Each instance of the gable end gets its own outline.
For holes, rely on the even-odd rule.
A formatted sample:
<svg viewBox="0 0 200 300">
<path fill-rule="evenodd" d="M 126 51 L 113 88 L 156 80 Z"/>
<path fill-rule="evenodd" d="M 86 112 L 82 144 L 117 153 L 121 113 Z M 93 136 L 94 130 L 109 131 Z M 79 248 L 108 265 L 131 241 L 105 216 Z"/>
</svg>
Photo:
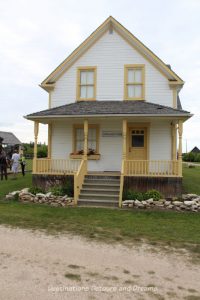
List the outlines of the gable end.
<svg viewBox="0 0 200 300">
<path fill-rule="evenodd" d="M 148 48 L 139 40 L 115 19 L 111 16 L 110 16 L 77 48 L 49 75 L 40 85 L 43 88 L 47 91 L 53 90 L 55 82 L 68 68 L 74 64 L 76 60 L 88 50 L 106 31 L 112 32 L 114 30 L 134 48 L 147 59 L 164 75 L 168 78 L 171 87 L 175 86 L 179 86 L 179 90 L 185 82 L 173 71 L 159 58 Z"/>
</svg>

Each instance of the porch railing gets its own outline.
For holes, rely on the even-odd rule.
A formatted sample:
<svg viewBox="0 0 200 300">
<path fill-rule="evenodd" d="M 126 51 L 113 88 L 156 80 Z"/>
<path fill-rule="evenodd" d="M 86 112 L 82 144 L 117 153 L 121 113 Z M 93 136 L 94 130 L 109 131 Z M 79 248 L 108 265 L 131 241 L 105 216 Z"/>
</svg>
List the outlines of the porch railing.
<svg viewBox="0 0 200 300">
<path fill-rule="evenodd" d="M 78 170 L 76 174 L 74 176 L 74 199 L 76 205 L 78 200 L 78 199 L 84 180 L 84 178 L 87 173 L 87 160 L 82 160 Z"/>
<path fill-rule="evenodd" d="M 81 163 L 81 160 L 60 159 L 50 159 L 47 158 L 43 159 L 36 159 L 35 163 L 35 167 L 33 171 L 33 173 L 39 174 L 43 174 L 62 175 L 69 175 L 73 174 L 77 172 Z"/>
<path fill-rule="evenodd" d="M 124 175 L 127 176 L 181 176 L 180 171 L 180 163 L 179 161 L 165 160 L 125 160 L 124 163 Z"/>
</svg>

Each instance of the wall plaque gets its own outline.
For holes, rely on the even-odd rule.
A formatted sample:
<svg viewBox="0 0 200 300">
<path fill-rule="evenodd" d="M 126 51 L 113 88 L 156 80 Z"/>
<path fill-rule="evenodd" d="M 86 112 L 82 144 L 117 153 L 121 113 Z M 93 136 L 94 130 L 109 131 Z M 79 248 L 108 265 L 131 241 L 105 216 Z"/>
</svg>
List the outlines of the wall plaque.
<svg viewBox="0 0 200 300">
<path fill-rule="evenodd" d="M 118 130 L 103 130 L 102 133 L 102 137 L 121 137 L 122 136 L 122 132 Z"/>
</svg>

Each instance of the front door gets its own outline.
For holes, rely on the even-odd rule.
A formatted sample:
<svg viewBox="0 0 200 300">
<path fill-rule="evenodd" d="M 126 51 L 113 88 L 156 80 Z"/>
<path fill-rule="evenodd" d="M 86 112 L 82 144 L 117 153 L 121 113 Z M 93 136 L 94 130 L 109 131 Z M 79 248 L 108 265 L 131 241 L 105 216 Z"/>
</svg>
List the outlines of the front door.
<svg viewBox="0 0 200 300">
<path fill-rule="evenodd" d="M 129 141 L 128 150 L 128 159 L 131 160 L 147 160 L 147 128 L 143 127 L 137 127 L 135 128 L 129 128 L 129 136 L 128 143 Z"/>
</svg>

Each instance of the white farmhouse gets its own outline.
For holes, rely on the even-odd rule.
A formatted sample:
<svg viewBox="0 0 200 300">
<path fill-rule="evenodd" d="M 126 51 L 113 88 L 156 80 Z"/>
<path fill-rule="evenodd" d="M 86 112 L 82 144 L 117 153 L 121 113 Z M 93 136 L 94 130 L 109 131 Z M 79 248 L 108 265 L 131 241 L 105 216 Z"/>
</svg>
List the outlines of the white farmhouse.
<svg viewBox="0 0 200 300">
<path fill-rule="evenodd" d="M 123 190 L 130 189 L 145 191 L 153 188 L 158 190 L 164 195 L 170 197 L 181 193 L 182 179 L 182 140 L 183 122 L 192 117 L 190 113 L 182 109 L 178 94 L 185 82 L 167 65 L 140 41 L 117 21 L 111 16 L 99 27 L 41 83 L 41 87 L 49 93 L 49 109 L 31 114 L 25 117 L 34 122 L 35 145 L 33 169 L 33 180 L 36 185 L 46 185 L 56 183 L 64 184 L 69 180 L 74 183 L 74 196 L 77 204 L 94 204 L 121 205 Z M 39 123 L 48 124 L 48 159 L 37 159 L 37 140 L 39 128 Z"/>
</svg>

